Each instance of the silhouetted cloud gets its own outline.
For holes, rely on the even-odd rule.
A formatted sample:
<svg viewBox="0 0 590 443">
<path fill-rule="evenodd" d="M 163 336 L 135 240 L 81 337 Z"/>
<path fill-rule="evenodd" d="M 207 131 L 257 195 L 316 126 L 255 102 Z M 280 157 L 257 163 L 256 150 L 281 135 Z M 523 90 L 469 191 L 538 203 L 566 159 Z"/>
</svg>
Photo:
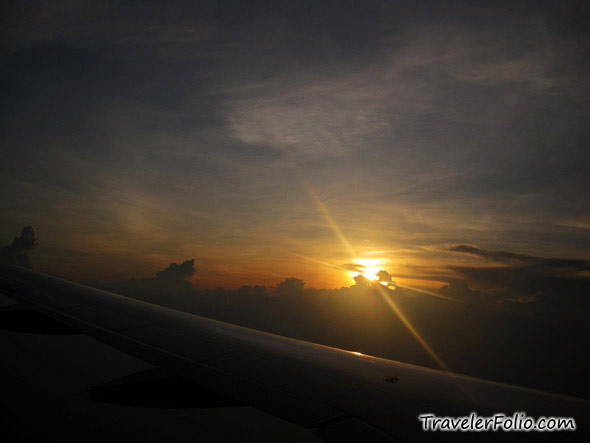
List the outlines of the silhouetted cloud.
<svg viewBox="0 0 590 443">
<path fill-rule="evenodd" d="M 182 282 L 195 273 L 194 263 L 194 259 L 185 261 L 180 265 L 173 263 L 164 270 L 156 273 L 156 278 L 158 281 L 175 282 Z"/>
<path fill-rule="evenodd" d="M 180 264 L 175 263 L 171 263 L 169 267 L 161 271 L 156 272 L 155 278 L 140 278 L 142 279 L 131 278 L 121 282 L 116 283 L 92 283 L 92 285 L 113 292 L 123 295 L 142 299 L 159 304 L 181 306 L 185 296 L 191 294 L 194 289 L 193 284 L 185 279 L 195 274 L 194 259 L 184 261 Z"/>
<path fill-rule="evenodd" d="M 34 230 L 32 226 L 27 226 L 22 229 L 20 237 L 18 236 L 8 245 L 0 249 L 0 261 L 5 262 L 32 269 L 32 264 L 30 260 L 29 254 L 37 245 L 37 239 Z"/>
<path fill-rule="evenodd" d="M 361 287 L 366 287 L 370 285 L 370 280 L 365 277 L 364 275 L 360 274 L 353 277 L 356 286 Z"/>
<path fill-rule="evenodd" d="M 392 276 L 390 273 L 384 270 L 380 270 L 376 275 L 377 275 L 379 282 L 394 283 Z"/>
<path fill-rule="evenodd" d="M 282 282 L 277 284 L 276 288 L 273 292 L 277 295 L 296 295 L 302 292 L 305 285 L 305 282 L 299 278 L 289 277 Z"/>
</svg>

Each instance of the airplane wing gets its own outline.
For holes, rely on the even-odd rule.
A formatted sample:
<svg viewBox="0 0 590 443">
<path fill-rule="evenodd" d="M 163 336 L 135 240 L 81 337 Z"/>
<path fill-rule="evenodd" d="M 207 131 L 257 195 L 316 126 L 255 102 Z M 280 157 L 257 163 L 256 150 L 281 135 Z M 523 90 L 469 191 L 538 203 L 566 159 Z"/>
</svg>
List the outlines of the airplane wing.
<svg viewBox="0 0 590 443">
<path fill-rule="evenodd" d="M 473 411 L 482 416 L 523 412 L 532 417 L 545 416 L 575 417 L 578 431 L 559 431 L 559 438 L 579 438 L 588 425 L 584 422 L 590 415 L 590 401 L 552 394 L 425 368 L 279 336 L 181 312 L 77 284 L 58 278 L 7 264 L 0 264 L 0 292 L 45 315 L 142 360 L 175 373 L 198 384 L 312 430 L 327 441 L 410 441 L 473 440 L 473 433 L 441 432 L 423 432 L 418 414 L 433 413 L 439 416 L 464 416 Z M 528 437 L 535 440 L 556 438 L 553 432 L 519 433 L 517 438 Z M 477 434 L 477 440 L 512 437 L 514 433 L 485 432 Z"/>
</svg>

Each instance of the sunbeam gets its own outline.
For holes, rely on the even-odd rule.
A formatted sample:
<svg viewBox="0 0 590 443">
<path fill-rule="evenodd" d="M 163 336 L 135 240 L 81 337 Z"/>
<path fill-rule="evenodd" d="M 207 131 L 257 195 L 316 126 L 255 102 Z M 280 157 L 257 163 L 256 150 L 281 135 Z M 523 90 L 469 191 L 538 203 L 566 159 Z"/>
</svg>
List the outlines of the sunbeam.
<svg viewBox="0 0 590 443">
<path fill-rule="evenodd" d="M 415 328 L 399 307 L 387 293 L 383 286 L 379 285 L 374 285 L 383 299 L 404 325 L 428 354 L 437 364 L 437 365 L 451 377 L 460 390 L 464 392 L 471 400 L 475 401 L 475 399 L 472 395 L 463 385 L 451 371 L 445 363 L 430 346 Z"/>
<path fill-rule="evenodd" d="M 327 221 L 334 232 L 349 253 L 352 259 L 355 259 L 357 255 L 352 247 L 348 241 L 343 234 L 339 227 L 334 220 L 328 210 L 319 197 L 309 182 L 305 178 L 302 174 L 301 176 L 301 180 L 304 186 L 307 191 L 324 218 Z"/>
<path fill-rule="evenodd" d="M 386 282 L 388 287 L 389 286 L 400 287 L 406 289 L 417 292 L 423 294 L 429 295 L 435 297 L 453 302 L 457 302 L 457 300 L 431 291 L 429 291 L 411 286 L 395 282 Z"/>
</svg>

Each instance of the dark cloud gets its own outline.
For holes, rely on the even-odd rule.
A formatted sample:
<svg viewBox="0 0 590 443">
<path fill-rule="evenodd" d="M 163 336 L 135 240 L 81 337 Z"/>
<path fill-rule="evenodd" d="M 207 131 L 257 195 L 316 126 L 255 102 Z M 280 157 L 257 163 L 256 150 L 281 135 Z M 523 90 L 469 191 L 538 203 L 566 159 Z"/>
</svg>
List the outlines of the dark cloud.
<svg viewBox="0 0 590 443">
<path fill-rule="evenodd" d="M 194 267 L 195 259 L 191 259 L 185 261 L 181 264 L 172 263 L 169 267 L 162 271 L 156 273 L 156 280 L 160 282 L 181 282 L 185 280 L 189 277 L 193 275 L 196 271 Z"/>
<path fill-rule="evenodd" d="M 459 279 L 452 279 L 447 286 L 443 286 L 437 290 L 437 293 L 441 295 L 465 302 L 473 302 L 478 303 L 485 302 L 497 302 L 498 298 L 483 292 L 471 289 L 468 284 L 467 281 Z"/>
<path fill-rule="evenodd" d="M 289 277 L 282 282 L 277 284 L 276 289 L 275 287 L 274 293 L 277 295 L 289 296 L 301 294 L 305 285 L 305 282 L 299 278 Z"/>
<path fill-rule="evenodd" d="M 183 300 L 194 291 L 193 284 L 185 279 L 195 274 L 194 259 L 184 261 L 182 264 L 173 263 L 166 269 L 157 272 L 155 278 L 133 278 L 117 283 L 91 283 L 91 285 L 126 296 L 140 298 L 150 302 L 168 305 L 183 306 Z"/>
<path fill-rule="evenodd" d="M 448 266 L 452 271 L 477 287 L 484 288 L 494 295 L 486 297 L 481 293 L 474 294 L 468 287 L 466 282 L 455 282 L 440 290 L 448 295 L 453 294 L 460 296 L 467 294 L 476 295 L 478 299 L 522 303 L 537 302 L 546 309 L 554 309 L 576 315 L 582 310 L 590 307 L 590 278 L 583 273 L 590 269 L 590 261 L 578 259 L 546 258 L 504 251 L 490 251 L 467 245 L 457 245 L 444 249 L 448 251 L 470 254 L 492 261 L 502 263 L 502 266 Z"/>
<path fill-rule="evenodd" d="M 586 260 L 572 259 L 548 258 L 539 257 L 503 251 L 489 251 L 468 245 L 456 245 L 444 249 L 448 251 L 465 253 L 482 257 L 492 261 L 514 263 L 520 263 L 526 265 L 534 266 L 535 268 L 548 270 L 553 268 L 562 270 L 567 269 L 574 271 L 579 271 L 590 270 L 590 261 Z"/>
<path fill-rule="evenodd" d="M 384 270 L 380 270 L 376 275 L 377 275 L 379 282 L 394 283 L 393 280 L 392 275 L 388 273 L 388 272 Z"/>
<path fill-rule="evenodd" d="M 499 261 L 519 261 L 529 262 L 537 258 L 530 256 L 521 254 L 517 254 L 509 252 L 497 251 L 487 251 L 473 246 L 467 245 L 457 245 L 443 249 L 448 251 L 465 253 L 479 256 L 484 257 L 488 259 Z"/>
<path fill-rule="evenodd" d="M 32 264 L 30 260 L 29 253 L 36 248 L 38 242 L 34 230 L 32 226 L 27 226 L 22 229 L 20 237 L 15 237 L 13 241 L 8 245 L 0 249 L 0 261 L 9 263 L 27 268 L 32 269 Z"/>
<path fill-rule="evenodd" d="M 365 277 L 364 275 L 360 274 L 353 277 L 353 278 L 355 282 L 355 286 L 362 288 L 367 287 L 371 284 L 370 280 Z"/>
<path fill-rule="evenodd" d="M 454 272 L 463 277 L 473 285 L 482 288 L 488 288 L 486 292 L 492 292 L 508 300 L 519 301 L 543 301 L 553 308 L 563 310 L 574 316 L 579 314 L 579 309 L 587 309 L 590 305 L 590 278 L 576 275 L 575 271 L 570 268 L 531 265 L 531 266 L 474 267 L 450 266 Z"/>
</svg>

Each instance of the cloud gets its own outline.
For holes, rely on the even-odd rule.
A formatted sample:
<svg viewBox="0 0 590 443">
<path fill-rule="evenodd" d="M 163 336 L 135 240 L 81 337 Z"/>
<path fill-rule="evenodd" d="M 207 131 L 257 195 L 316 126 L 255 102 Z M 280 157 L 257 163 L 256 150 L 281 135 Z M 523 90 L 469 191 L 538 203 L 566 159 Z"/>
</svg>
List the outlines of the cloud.
<svg viewBox="0 0 590 443">
<path fill-rule="evenodd" d="M 36 248 L 38 241 L 32 226 L 27 226 L 22 229 L 20 237 L 15 237 L 13 241 L 8 245 L 0 249 L 0 261 L 5 262 L 32 269 L 32 264 L 30 260 L 29 253 Z"/>
<path fill-rule="evenodd" d="M 484 302 L 495 302 L 499 300 L 487 293 L 471 289 L 466 281 L 461 279 L 453 279 L 449 284 L 438 289 L 437 293 L 441 295 L 465 302 L 474 302 L 479 303 Z"/>
<path fill-rule="evenodd" d="M 340 268 L 354 272 L 356 272 L 360 273 L 364 272 L 365 268 L 366 267 L 361 264 L 355 263 L 346 263 L 338 267 Z"/>
<path fill-rule="evenodd" d="M 292 85 L 287 89 L 273 91 L 271 87 L 261 85 L 253 90 L 248 90 L 245 98 L 235 99 L 230 105 L 231 110 L 228 116 L 230 129 L 235 137 L 240 141 L 256 145 L 268 146 L 286 152 L 298 160 L 303 158 L 326 159 L 343 156 L 352 151 L 361 149 L 370 143 L 385 143 L 389 130 L 390 124 L 380 105 L 383 99 L 383 90 L 367 87 L 369 83 L 364 75 L 357 78 L 333 79 L 310 79 L 306 82 L 300 79 L 283 78 L 281 82 Z"/>
<path fill-rule="evenodd" d="M 587 306 L 590 301 L 590 278 L 577 274 L 569 268 L 530 265 L 526 266 L 478 267 L 453 266 L 449 268 L 477 287 L 487 288 L 487 292 L 491 291 L 502 292 L 506 298 L 519 299 L 523 296 L 528 297 L 534 296 L 538 299 L 553 302 L 557 305 L 567 306 L 573 302 L 580 303 Z"/>
<path fill-rule="evenodd" d="M 380 270 L 376 275 L 377 275 L 379 282 L 394 283 L 393 280 L 392 275 L 388 272 L 384 270 Z"/>
<path fill-rule="evenodd" d="M 275 287 L 274 293 L 278 295 L 289 296 L 294 295 L 301 294 L 305 285 L 305 282 L 299 278 L 289 277 L 282 282 L 277 284 L 276 289 Z"/>
<path fill-rule="evenodd" d="M 443 249 L 448 251 L 468 254 L 477 256 L 493 262 L 502 263 L 502 266 L 448 266 L 452 271 L 472 284 L 494 294 L 486 299 L 520 303 L 538 302 L 550 309 L 570 310 L 573 315 L 577 309 L 584 309 L 590 306 L 590 278 L 584 273 L 590 269 L 590 261 L 581 259 L 553 258 L 547 258 L 505 251 L 490 251 L 473 246 L 460 244 Z M 448 287 L 440 289 L 448 293 L 462 294 L 471 291 L 466 285 L 459 287 L 451 283 Z M 485 299 L 478 293 L 478 299 Z"/>
<path fill-rule="evenodd" d="M 371 285 L 371 281 L 361 274 L 354 276 L 353 278 L 355 282 L 355 286 L 361 288 L 365 288 L 370 286 Z"/>
<path fill-rule="evenodd" d="M 156 280 L 160 281 L 173 282 L 181 282 L 193 275 L 196 271 L 194 267 L 195 259 L 191 259 L 185 261 L 180 265 L 173 263 L 167 268 L 162 271 L 156 272 Z"/>
<path fill-rule="evenodd" d="M 465 253 L 479 256 L 493 260 L 500 261 L 514 260 L 521 261 L 529 261 L 534 258 L 530 256 L 521 254 L 517 254 L 509 252 L 497 251 L 487 251 L 473 246 L 467 245 L 457 245 L 449 247 L 443 249 L 447 251 Z"/>
<path fill-rule="evenodd" d="M 166 269 L 156 272 L 156 276 L 152 278 L 131 278 L 120 282 L 102 283 L 94 282 L 89 284 L 91 285 L 112 292 L 127 296 L 138 298 L 149 302 L 179 307 L 181 308 L 186 302 L 188 297 L 194 290 L 193 284 L 186 279 L 195 274 L 194 259 L 184 261 L 180 264 L 172 263 Z"/>
<path fill-rule="evenodd" d="M 474 246 L 466 245 L 457 245 L 443 249 L 447 251 L 465 253 L 482 257 L 489 260 L 506 263 L 517 263 L 529 265 L 533 265 L 538 268 L 542 268 L 547 270 L 552 268 L 557 269 L 570 269 L 573 271 L 579 271 L 590 270 L 590 261 L 586 260 L 574 259 L 546 258 L 504 251 L 488 251 Z"/>
</svg>

